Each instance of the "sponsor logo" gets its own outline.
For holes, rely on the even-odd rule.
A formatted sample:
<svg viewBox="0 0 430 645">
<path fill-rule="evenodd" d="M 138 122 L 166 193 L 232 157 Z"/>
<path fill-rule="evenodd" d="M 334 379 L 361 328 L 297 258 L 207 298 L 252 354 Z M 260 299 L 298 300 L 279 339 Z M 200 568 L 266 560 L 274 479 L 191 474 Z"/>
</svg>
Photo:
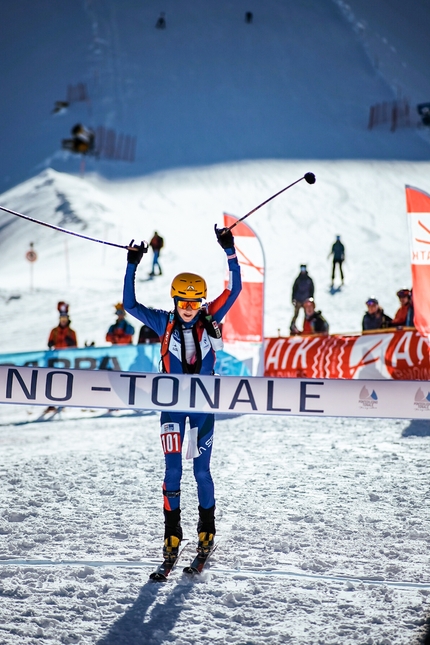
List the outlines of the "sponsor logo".
<svg viewBox="0 0 430 645">
<path fill-rule="evenodd" d="M 378 398 L 377 394 L 374 390 L 370 393 L 366 386 L 363 386 L 359 394 L 359 404 L 360 408 L 365 409 L 375 409 L 378 404 Z"/>
<path fill-rule="evenodd" d="M 180 432 L 179 427 L 179 425 L 174 423 L 166 423 L 162 425 L 161 433 L 177 432 Z"/>
<path fill-rule="evenodd" d="M 211 437 L 207 440 L 205 442 L 206 449 L 204 446 L 199 447 L 199 455 L 200 455 L 207 450 L 208 447 L 209 449 L 212 445 L 213 441 L 213 435 L 211 435 Z"/>
<path fill-rule="evenodd" d="M 416 410 L 421 410 L 426 411 L 430 410 L 430 392 L 428 392 L 426 396 L 421 387 L 417 391 L 414 398 L 414 406 Z"/>
<path fill-rule="evenodd" d="M 163 449 L 164 454 L 176 453 L 180 453 L 182 445 L 179 424 L 177 423 L 166 423 L 161 426 L 161 441 Z"/>
</svg>

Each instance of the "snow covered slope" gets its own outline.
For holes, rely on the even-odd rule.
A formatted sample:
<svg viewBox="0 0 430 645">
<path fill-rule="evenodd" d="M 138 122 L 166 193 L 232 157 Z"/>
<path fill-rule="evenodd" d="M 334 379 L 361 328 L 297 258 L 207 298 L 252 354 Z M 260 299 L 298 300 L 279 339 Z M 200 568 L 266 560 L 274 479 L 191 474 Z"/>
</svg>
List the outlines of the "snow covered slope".
<svg viewBox="0 0 430 645">
<path fill-rule="evenodd" d="M 137 158 L 135 163 L 101 161 L 87 164 L 108 177 L 135 176 L 161 169 L 252 159 L 334 159 L 425 160 L 430 156 L 428 132 L 422 133 L 424 140 L 409 128 L 391 134 L 387 128 L 367 131 L 369 105 L 406 95 L 414 103 L 430 100 L 428 32 L 430 28 L 426 2 L 417 0 L 404 9 L 402 3 L 353 0 L 349 5 L 338 0 L 265 1 L 252 8 L 255 20 L 247 25 L 243 17 L 250 8 L 248 0 L 187 0 L 187 2 L 146 0 L 80 0 L 62 5 L 53 0 L 39 0 L 37 4 L 7 0 L 0 27 L 2 101 L 0 107 L 3 153 L 0 160 L 0 188 L 7 189 L 46 166 L 77 173 L 79 160 L 59 151 L 61 142 L 76 122 L 109 127 L 137 137 Z M 72 104 L 64 114 L 51 115 L 55 100 L 65 100 L 68 86 L 86 83 L 90 101 Z M 166 14 L 167 28 L 161 31 L 154 26 L 161 10 Z"/>
<path fill-rule="evenodd" d="M 138 297 L 153 306 L 170 309 L 169 286 L 172 278 L 183 269 L 203 273 L 208 281 L 210 299 L 223 289 L 225 259 L 213 233 L 214 223 L 221 224 L 223 211 L 240 216 L 310 170 L 316 173 L 317 183 L 311 186 L 302 181 L 256 212 L 248 220 L 261 239 L 266 257 L 265 327 L 267 336 L 287 334 L 292 314 L 291 289 L 301 263 L 306 263 L 315 283 L 315 299 L 328 321 L 332 333 L 359 331 L 367 297 L 376 295 L 388 314 L 393 315 L 398 307 L 397 290 L 411 282 L 404 185 L 409 183 L 428 190 L 430 163 L 337 161 L 329 162 L 250 161 L 241 163 L 160 173 L 134 180 L 109 182 L 94 175 L 83 179 L 49 170 L 0 196 L 0 203 L 24 214 L 92 236 L 125 245 L 133 238 L 149 240 L 156 229 L 164 236 L 166 245 L 161 256 L 163 276 L 153 281 L 146 281 L 151 265 L 151 252 L 144 258 L 138 272 Z M 0 325 L 4 330 L 10 322 L 18 326 L 24 314 L 32 321 L 25 334 L 14 334 L 13 346 L 16 351 L 45 348 L 49 330 L 57 321 L 56 302 L 66 299 L 71 305 L 71 315 L 80 346 L 85 340 L 103 344 L 107 327 L 112 321 L 115 303 L 121 300 L 126 251 L 83 240 L 42 227 L 5 213 L 0 213 L 1 238 L 0 293 L 7 305 L 0 307 Z M 341 291 L 330 292 L 331 265 L 327 256 L 338 233 L 346 245 L 345 286 Z M 24 257 L 32 241 L 39 259 L 31 267 Z M 10 337 L 6 334 L 0 334 L 0 351 L 10 351 Z"/>
</svg>

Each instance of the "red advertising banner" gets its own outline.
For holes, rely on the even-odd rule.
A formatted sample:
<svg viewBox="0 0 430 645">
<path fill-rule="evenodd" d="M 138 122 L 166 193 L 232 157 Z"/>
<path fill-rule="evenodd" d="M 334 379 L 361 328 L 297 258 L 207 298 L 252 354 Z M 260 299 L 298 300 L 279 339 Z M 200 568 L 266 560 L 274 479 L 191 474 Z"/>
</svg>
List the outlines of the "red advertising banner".
<svg viewBox="0 0 430 645">
<path fill-rule="evenodd" d="M 360 335 L 312 336 L 295 336 L 283 338 L 265 338 L 265 347 L 264 376 L 269 377 L 304 378 L 423 380 L 430 380 L 430 358 L 427 340 L 415 330 L 410 329 Z"/>
</svg>

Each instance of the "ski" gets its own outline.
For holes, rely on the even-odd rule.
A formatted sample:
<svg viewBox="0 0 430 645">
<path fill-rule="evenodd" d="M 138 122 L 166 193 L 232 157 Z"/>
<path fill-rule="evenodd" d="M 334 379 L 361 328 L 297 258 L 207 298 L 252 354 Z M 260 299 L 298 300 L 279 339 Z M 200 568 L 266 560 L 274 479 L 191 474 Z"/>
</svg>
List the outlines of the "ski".
<svg viewBox="0 0 430 645">
<path fill-rule="evenodd" d="M 161 563 L 154 572 L 150 574 L 149 579 L 158 582 L 162 582 L 167 581 L 168 577 L 175 568 L 180 557 L 189 540 L 185 539 L 186 540 L 182 540 L 178 554 L 178 555 L 174 561 L 164 560 Z"/>
<path fill-rule="evenodd" d="M 183 569 L 183 573 L 185 573 L 192 576 L 201 574 L 206 564 L 216 549 L 219 543 L 219 539 L 215 538 L 214 544 L 212 548 L 208 553 L 203 555 L 197 554 L 190 564 Z"/>
<path fill-rule="evenodd" d="M 49 406 L 49 407 L 45 409 L 39 417 L 32 422 L 35 422 L 50 421 L 54 419 L 63 409 L 64 408 L 60 407 Z"/>
</svg>

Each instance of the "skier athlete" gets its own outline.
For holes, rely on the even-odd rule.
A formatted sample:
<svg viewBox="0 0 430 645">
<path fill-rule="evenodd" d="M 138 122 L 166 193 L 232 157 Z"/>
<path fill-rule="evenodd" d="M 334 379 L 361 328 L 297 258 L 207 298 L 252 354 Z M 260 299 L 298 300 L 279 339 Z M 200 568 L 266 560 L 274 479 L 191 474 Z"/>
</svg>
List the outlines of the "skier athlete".
<svg viewBox="0 0 430 645">
<path fill-rule="evenodd" d="M 164 239 L 159 235 L 157 231 L 155 231 L 153 236 L 149 244 L 153 251 L 153 260 L 152 267 L 151 271 L 149 275 L 152 277 L 156 275 L 155 272 L 155 266 L 159 267 L 158 268 L 158 275 L 162 275 L 162 270 L 159 261 L 160 252 L 164 245 Z"/>
<path fill-rule="evenodd" d="M 213 374 L 216 357 L 215 351 L 223 346 L 218 326 L 241 292 L 240 268 L 235 251 L 233 234 L 228 228 L 219 229 L 215 228 L 217 239 L 227 256 L 229 268 L 229 284 L 222 294 L 209 303 L 205 303 L 207 292 L 206 282 L 201 276 L 191 273 L 181 273 L 174 278 L 171 284 L 171 296 L 174 302 L 173 312 L 152 309 L 138 302 L 135 295 L 135 276 L 138 265 L 147 248 L 143 242 L 128 252 L 124 288 L 123 302 L 126 311 L 151 328 L 160 336 L 162 372 L 177 374 Z M 215 531 L 215 507 L 214 486 L 210 470 L 210 464 L 214 427 L 214 414 L 173 412 L 163 411 L 160 418 L 162 447 L 165 455 L 165 474 L 163 486 L 165 524 L 163 554 L 164 560 L 175 561 L 183 535 L 180 520 L 180 484 L 182 473 L 182 447 L 184 439 L 186 418 L 189 418 L 190 432 L 186 458 L 194 458 L 193 468 L 197 485 L 199 518 L 197 527 L 198 539 L 198 553 L 205 554 L 213 547 Z"/>
</svg>

